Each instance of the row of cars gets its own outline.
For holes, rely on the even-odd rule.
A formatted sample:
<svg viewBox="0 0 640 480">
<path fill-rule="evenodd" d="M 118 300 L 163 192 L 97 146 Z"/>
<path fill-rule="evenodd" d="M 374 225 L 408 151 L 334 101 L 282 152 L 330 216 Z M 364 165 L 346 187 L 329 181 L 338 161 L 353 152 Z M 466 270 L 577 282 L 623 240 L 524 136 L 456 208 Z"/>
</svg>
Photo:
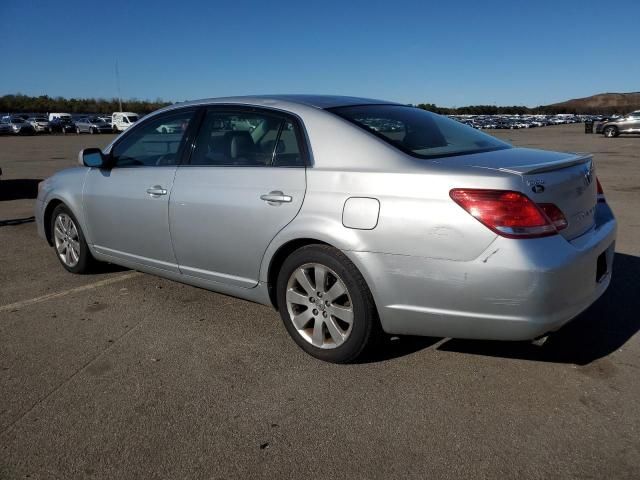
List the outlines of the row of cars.
<svg viewBox="0 0 640 480">
<path fill-rule="evenodd" d="M 640 109 L 624 115 L 613 115 L 608 117 L 601 115 L 558 115 L 554 116 L 538 115 L 454 115 L 449 117 L 478 129 L 514 129 L 539 127 L 553 125 L 577 123 L 587 123 L 588 132 L 592 132 L 592 124 L 596 125 L 596 133 L 601 134 L 609 138 L 613 138 L 623 134 L 640 134 Z"/>
<path fill-rule="evenodd" d="M 589 115 L 484 115 L 452 115 L 451 118 L 478 129 L 513 129 L 530 128 L 564 124 L 582 123 L 586 121 L 601 121 L 605 117 Z"/>
<path fill-rule="evenodd" d="M 89 133 L 93 134 L 104 133 L 118 133 L 125 130 L 139 119 L 138 115 L 132 112 L 114 112 L 111 116 L 85 115 L 75 117 L 67 113 L 51 113 L 47 116 L 41 115 L 32 116 L 28 115 L 7 115 L 0 118 L 0 134 L 31 135 L 38 133 Z"/>
</svg>

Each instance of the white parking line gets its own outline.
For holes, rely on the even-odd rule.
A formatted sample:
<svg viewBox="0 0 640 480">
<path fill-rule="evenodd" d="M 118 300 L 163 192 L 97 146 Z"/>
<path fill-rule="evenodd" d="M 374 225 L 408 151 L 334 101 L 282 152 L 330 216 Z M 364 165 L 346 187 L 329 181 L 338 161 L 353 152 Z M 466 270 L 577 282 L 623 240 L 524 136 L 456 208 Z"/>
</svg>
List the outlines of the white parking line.
<svg viewBox="0 0 640 480">
<path fill-rule="evenodd" d="M 126 274 L 116 277 L 103 280 L 93 283 L 63 291 L 49 294 L 25 300 L 2 306 L 0 306 L 0 312 L 17 309 L 34 304 L 80 292 L 97 288 L 119 282 L 142 275 L 140 272 L 131 272 Z"/>
</svg>

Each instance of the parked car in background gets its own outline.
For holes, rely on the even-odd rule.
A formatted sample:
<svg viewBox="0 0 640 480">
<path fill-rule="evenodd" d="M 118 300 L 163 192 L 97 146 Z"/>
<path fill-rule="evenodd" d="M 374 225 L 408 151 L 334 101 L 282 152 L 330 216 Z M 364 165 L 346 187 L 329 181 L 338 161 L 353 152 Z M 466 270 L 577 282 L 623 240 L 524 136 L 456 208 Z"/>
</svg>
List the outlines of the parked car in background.
<svg viewBox="0 0 640 480">
<path fill-rule="evenodd" d="M 0 119 L 0 134 L 10 134 L 12 133 L 12 129 L 8 122 L 9 121 L 3 120 L 5 119 Z"/>
<path fill-rule="evenodd" d="M 609 138 L 614 138 L 621 134 L 640 134 L 640 110 L 636 110 L 623 117 L 612 118 L 600 123 L 596 127 L 596 133 L 600 133 Z"/>
<path fill-rule="evenodd" d="M 36 131 L 32 125 L 20 116 L 11 115 L 3 117 L 0 121 L 4 124 L 8 126 L 10 133 L 17 135 L 32 135 L 36 133 Z"/>
<path fill-rule="evenodd" d="M 50 122 L 56 119 L 64 119 L 69 121 L 73 121 L 72 117 L 70 114 L 66 113 L 59 113 L 55 112 L 57 113 L 49 113 L 48 118 Z"/>
<path fill-rule="evenodd" d="M 99 133 L 111 133 L 112 131 L 111 126 L 105 122 L 100 118 L 96 116 L 89 116 L 85 117 L 81 117 L 75 121 L 76 131 L 77 134 L 84 133 L 96 134 Z"/>
<path fill-rule="evenodd" d="M 63 134 L 75 132 L 76 128 L 71 116 L 54 117 L 50 122 L 50 128 L 52 133 L 61 133 Z"/>
<path fill-rule="evenodd" d="M 38 232 L 51 245 L 62 266 L 73 274 L 88 271 L 94 261 L 105 261 L 277 307 L 287 331 L 301 348 L 315 357 L 332 362 L 353 362 L 379 334 L 509 340 L 530 340 L 556 330 L 591 305 L 608 287 L 611 277 L 617 223 L 603 196 L 590 155 L 517 148 L 448 118 L 410 106 L 370 99 L 328 96 L 278 95 L 204 100 L 173 105 L 145 117 L 103 150 L 93 147 L 80 152 L 81 168 L 63 170 L 41 183 L 35 209 Z M 182 133 L 163 133 L 157 128 L 175 123 L 188 126 Z M 258 332 L 258 320 L 246 318 L 250 332 Z"/>
<path fill-rule="evenodd" d="M 138 121 L 139 117 L 137 114 L 130 112 L 114 112 L 112 116 L 112 130 L 116 133 L 124 131 L 132 125 Z"/>
<path fill-rule="evenodd" d="M 160 133 L 180 133 L 186 129 L 187 125 L 177 122 L 175 123 L 171 123 L 165 124 L 158 126 L 157 131 Z"/>
<path fill-rule="evenodd" d="M 26 119 L 34 128 L 36 132 L 49 133 L 51 132 L 50 124 L 46 117 L 30 117 Z"/>
<path fill-rule="evenodd" d="M 106 123 L 108 123 L 110 126 L 112 123 L 112 118 L 109 116 L 101 116 L 97 117 L 99 118 Z"/>
</svg>

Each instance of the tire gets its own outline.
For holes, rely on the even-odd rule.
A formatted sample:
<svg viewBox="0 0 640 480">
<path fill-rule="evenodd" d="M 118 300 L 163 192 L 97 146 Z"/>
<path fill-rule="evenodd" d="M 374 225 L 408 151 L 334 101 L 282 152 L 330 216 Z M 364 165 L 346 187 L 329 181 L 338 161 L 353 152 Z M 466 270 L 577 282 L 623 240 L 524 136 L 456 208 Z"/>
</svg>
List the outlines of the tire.
<svg viewBox="0 0 640 480">
<path fill-rule="evenodd" d="M 60 204 L 54 210 L 51 217 L 50 230 L 54 248 L 57 258 L 65 269 L 71 273 L 80 274 L 89 273 L 95 265 L 96 261 L 93 257 L 90 252 L 81 228 L 76 218 L 64 204 Z M 69 240 L 75 241 L 76 249 L 69 242 Z M 73 251 L 77 251 L 75 256 Z"/>
<path fill-rule="evenodd" d="M 97 133 L 95 128 L 91 128 L 90 130 L 90 134 L 95 134 Z"/>
<path fill-rule="evenodd" d="M 608 126 L 603 129 L 603 135 L 608 138 L 613 138 L 618 136 L 619 134 L 618 129 L 614 126 Z"/>
<path fill-rule="evenodd" d="M 79 127 L 76 127 L 76 134 L 79 135 L 81 134 L 81 131 Z"/>
<path fill-rule="evenodd" d="M 381 330 L 373 297 L 362 275 L 351 261 L 340 251 L 332 247 L 324 245 L 309 245 L 294 251 L 284 262 L 280 270 L 277 281 L 277 298 L 280 314 L 286 329 L 298 346 L 313 357 L 332 363 L 350 363 L 357 359 L 369 347 L 373 346 L 379 337 Z M 319 289 L 316 280 L 316 272 L 320 272 L 319 280 L 324 278 L 324 285 Z"/>
<path fill-rule="evenodd" d="M 113 126 L 112 129 L 114 134 L 117 134 L 118 132 L 118 130 L 116 126 Z"/>
</svg>

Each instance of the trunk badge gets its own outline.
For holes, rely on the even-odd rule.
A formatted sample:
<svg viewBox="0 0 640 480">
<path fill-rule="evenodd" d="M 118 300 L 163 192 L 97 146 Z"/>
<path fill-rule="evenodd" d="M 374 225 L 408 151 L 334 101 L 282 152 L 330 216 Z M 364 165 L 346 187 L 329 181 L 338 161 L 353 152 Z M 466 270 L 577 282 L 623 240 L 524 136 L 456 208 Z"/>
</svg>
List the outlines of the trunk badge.
<svg viewBox="0 0 640 480">
<path fill-rule="evenodd" d="M 543 185 L 538 184 L 533 186 L 532 187 L 532 191 L 535 193 L 540 193 L 544 192 L 545 189 Z"/>
</svg>

